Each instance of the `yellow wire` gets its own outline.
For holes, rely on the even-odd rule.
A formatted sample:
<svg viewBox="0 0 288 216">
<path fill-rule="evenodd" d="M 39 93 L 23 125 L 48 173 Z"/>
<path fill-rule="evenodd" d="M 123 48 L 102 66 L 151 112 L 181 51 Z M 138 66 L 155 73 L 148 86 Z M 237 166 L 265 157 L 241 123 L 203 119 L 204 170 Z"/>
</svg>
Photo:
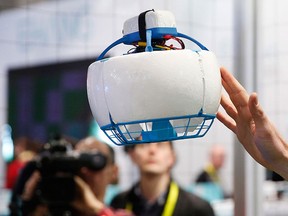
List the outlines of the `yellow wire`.
<svg viewBox="0 0 288 216">
<path fill-rule="evenodd" d="M 165 46 L 155 45 L 155 47 L 164 49 L 169 50 L 171 50 L 171 48 Z"/>
</svg>

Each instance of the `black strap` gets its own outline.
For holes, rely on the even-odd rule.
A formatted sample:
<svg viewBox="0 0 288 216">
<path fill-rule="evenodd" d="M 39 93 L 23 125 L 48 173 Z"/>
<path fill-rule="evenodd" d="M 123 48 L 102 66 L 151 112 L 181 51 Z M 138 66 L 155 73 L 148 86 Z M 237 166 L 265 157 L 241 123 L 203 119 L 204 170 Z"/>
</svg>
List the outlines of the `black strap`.
<svg viewBox="0 0 288 216">
<path fill-rule="evenodd" d="M 153 11 L 154 13 L 154 9 L 152 9 L 141 13 L 138 17 L 138 22 L 139 34 L 141 41 L 146 41 L 146 22 L 145 17 L 147 12 Z"/>
</svg>

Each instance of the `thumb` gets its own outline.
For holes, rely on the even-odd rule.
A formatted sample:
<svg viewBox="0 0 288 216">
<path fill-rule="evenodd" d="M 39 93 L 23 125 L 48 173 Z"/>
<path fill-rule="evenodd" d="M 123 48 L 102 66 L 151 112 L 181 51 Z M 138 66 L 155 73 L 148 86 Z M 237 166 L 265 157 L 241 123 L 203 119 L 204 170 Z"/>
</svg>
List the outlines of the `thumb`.
<svg viewBox="0 0 288 216">
<path fill-rule="evenodd" d="M 260 104 L 259 105 L 258 97 L 256 93 L 252 93 L 249 98 L 248 104 L 251 114 L 256 125 L 263 124 L 263 122 L 265 119 L 265 115 L 263 110 Z"/>
</svg>

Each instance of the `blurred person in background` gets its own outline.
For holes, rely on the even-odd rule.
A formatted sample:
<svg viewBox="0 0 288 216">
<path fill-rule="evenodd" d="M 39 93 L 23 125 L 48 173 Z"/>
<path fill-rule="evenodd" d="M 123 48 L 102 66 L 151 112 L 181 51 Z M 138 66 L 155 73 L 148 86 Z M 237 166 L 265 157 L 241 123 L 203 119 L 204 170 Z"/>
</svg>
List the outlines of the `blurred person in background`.
<svg viewBox="0 0 288 216">
<path fill-rule="evenodd" d="M 204 183 L 211 182 L 215 183 L 220 184 L 220 178 L 219 173 L 225 162 L 226 152 L 224 147 L 220 145 L 213 145 L 210 150 L 209 153 L 209 161 L 205 167 L 197 177 L 196 179 L 196 183 Z"/>
<path fill-rule="evenodd" d="M 118 165 L 115 172 L 115 174 L 112 179 L 112 180 L 108 186 L 107 186 L 104 199 L 104 203 L 109 206 L 110 206 L 112 200 L 115 196 L 121 192 L 121 190 L 119 186 L 119 178 Z M 113 148 L 109 146 L 113 151 L 114 152 Z"/>
<path fill-rule="evenodd" d="M 224 165 L 226 157 L 226 152 L 225 148 L 221 145 L 216 144 L 212 146 L 209 151 L 209 159 L 206 165 L 203 169 L 198 175 L 195 180 L 195 184 L 193 184 L 187 189 L 189 190 L 196 193 L 197 194 L 203 198 L 209 201 L 221 200 L 221 199 L 230 197 L 225 189 L 223 179 L 221 179 L 220 173 L 221 169 Z"/>
<path fill-rule="evenodd" d="M 6 175 L 5 188 L 9 189 L 13 189 L 14 186 L 20 173 L 20 172 L 27 162 L 31 161 L 37 154 L 41 148 L 41 144 L 38 142 L 27 137 L 20 137 L 14 140 L 14 158 L 11 162 L 7 164 Z"/>
<path fill-rule="evenodd" d="M 115 162 L 115 153 L 112 147 L 105 143 L 100 141 L 93 137 L 88 137 L 79 141 L 76 145 L 75 150 L 79 152 L 89 152 L 98 151 L 107 157 L 107 165 L 102 170 L 98 171 L 89 170 L 89 168 L 83 167 L 80 171 L 79 175 L 91 188 L 93 192 L 99 201 L 104 202 L 105 194 L 106 194 L 106 190 L 109 184 L 115 183 L 118 179 L 118 167 Z"/>
<path fill-rule="evenodd" d="M 120 208 L 132 211 L 136 216 L 156 216 L 163 215 L 176 216 L 180 215 L 203 216 L 210 216 L 214 215 L 213 209 L 208 202 L 191 193 L 185 191 L 171 178 L 171 170 L 176 161 L 176 157 L 172 142 L 167 141 L 165 142 L 142 144 L 138 144 L 126 147 L 126 149 L 131 159 L 135 164 L 137 166 L 140 173 L 140 180 L 131 189 L 116 196 L 112 201 L 111 206 L 115 208 Z"/>
</svg>

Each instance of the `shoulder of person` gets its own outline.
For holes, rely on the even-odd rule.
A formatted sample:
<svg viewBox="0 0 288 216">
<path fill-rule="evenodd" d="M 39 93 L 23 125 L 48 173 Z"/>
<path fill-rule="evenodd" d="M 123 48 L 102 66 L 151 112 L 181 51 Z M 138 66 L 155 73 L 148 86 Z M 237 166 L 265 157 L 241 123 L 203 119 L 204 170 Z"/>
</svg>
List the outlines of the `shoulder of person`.
<svg viewBox="0 0 288 216">
<path fill-rule="evenodd" d="M 197 183 L 207 182 L 211 181 L 210 178 L 209 174 L 204 170 L 202 170 L 198 175 L 195 181 Z"/>
<path fill-rule="evenodd" d="M 175 210 L 179 209 L 180 210 L 181 208 L 182 214 L 180 215 L 187 215 L 185 214 L 189 212 L 193 213 L 192 212 L 195 214 L 187 214 L 190 215 L 195 215 L 210 216 L 214 216 L 214 212 L 212 207 L 209 202 L 192 193 L 188 192 L 181 188 L 179 188 L 179 195 Z"/>
<path fill-rule="evenodd" d="M 111 204 L 110 206 L 116 209 L 121 208 L 125 208 L 128 201 L 128 198 L 132 192 L 132 189 L 129 189 L 129 190 L 122 192 L 118 194 L 112 199 Z"/>
</svg>

